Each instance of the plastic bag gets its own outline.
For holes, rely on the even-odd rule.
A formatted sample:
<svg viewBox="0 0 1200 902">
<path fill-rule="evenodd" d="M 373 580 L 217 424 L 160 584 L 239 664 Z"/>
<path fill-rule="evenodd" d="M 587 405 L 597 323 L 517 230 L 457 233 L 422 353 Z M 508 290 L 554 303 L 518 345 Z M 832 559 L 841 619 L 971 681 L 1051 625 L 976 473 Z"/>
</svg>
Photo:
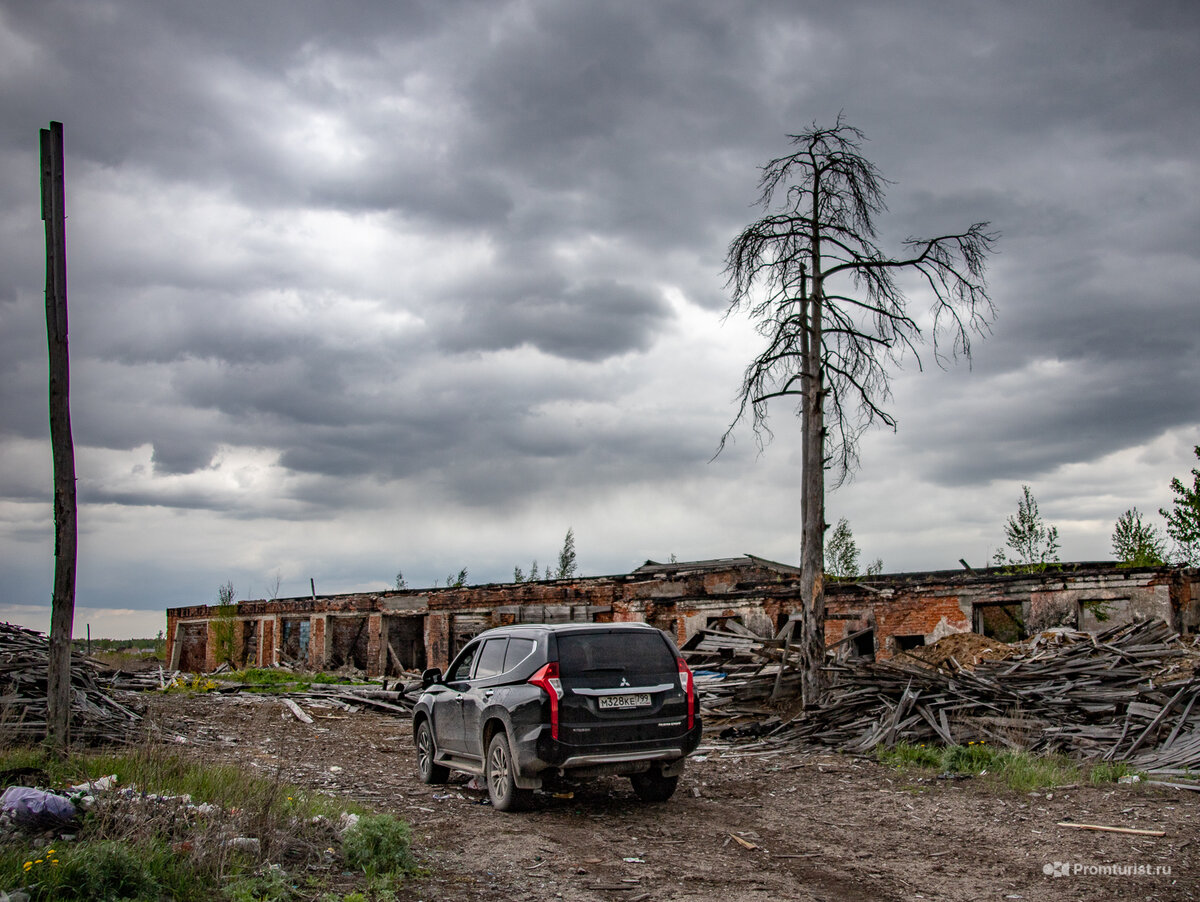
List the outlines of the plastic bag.
<svg viewBox="0 0 1200 902">
<path fill-rule="evenodd" d="M 19 786 L 10 786 L 0 796 L 0 810 L 10 815 L 15 823 L 36 828 L 66 826 L 76 818 L 76 809 L 69 799 L 49 791 Z"/>
</svg>

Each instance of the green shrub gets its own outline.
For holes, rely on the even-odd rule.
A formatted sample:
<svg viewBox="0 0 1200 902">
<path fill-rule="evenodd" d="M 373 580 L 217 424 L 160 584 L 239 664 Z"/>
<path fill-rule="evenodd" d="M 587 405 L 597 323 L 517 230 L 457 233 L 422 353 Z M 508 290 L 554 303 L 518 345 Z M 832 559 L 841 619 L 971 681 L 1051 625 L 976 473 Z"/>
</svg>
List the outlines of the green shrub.
<svg viewBox="0 0 1200 902">
<path fill-rule="evenodd" d="M 1103 785 L 1118 782 L 1121 778 L 1137 774 L 1136 770 L 1126 762 L 1102 762 L 1093 766 L 1088 773 L 1088 781 L 1093 785 Z"/>
<path fill-rule="evenodd" d="M 972 742 L 965 746 L 957 745 L 946 747 L 942 754 L 942 765 L 947 773 L 978 774 L 988 769 L 996 770 L 1004 752 L 983 742 Z"/>
<path fill-rule="evenodd" d="M 411 833 L 408 825 L 387 814 L 361 816 L 357 824 L 348 830 L 343 838 L 343 854 L 348 868 L 362 871 L 370 877 L 381 875 L 403 876 L 416 873 L 418 865 L 411 851 Z"/>
<path fill-rule="evenodd" d="M 926 768 L 940 768 L 942 763 L 941 749 L 923 744 L 916 745 L 903 741 L 890 748 L 880 746 L 876 751 L 877 760 L 882 764 L 902 769 L 907 767 Z"/>
</svg>

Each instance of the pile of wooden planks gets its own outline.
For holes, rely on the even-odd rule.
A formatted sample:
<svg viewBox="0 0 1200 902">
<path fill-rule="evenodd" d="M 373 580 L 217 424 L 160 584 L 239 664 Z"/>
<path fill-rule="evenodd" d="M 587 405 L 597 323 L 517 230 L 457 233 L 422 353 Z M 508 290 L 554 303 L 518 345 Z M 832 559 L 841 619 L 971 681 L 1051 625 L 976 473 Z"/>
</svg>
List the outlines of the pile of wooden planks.
<svg viewBox="0 0 1200 902">
<path fill-rule="evenodd" d="M 36 742 L 46 737 L 49 641 L 45 634 L 4 622 L 0 627 L 0 735 L 9 740 Z M 97 684 L 96 665 L 86 657 L 73 652 L 71 660 L 70 686 L 72 695 L 70 733 L 71 740 L 92 743 L 117 743 L 131 741 L 141 716 L 117 701 Z"/>
<path fill-rule="evenodd" d="M 886 662 L 849 662 L 828 666 L 834 682 L 823 705 L 775 731 L 776 740 L 802 740 L 859 752 L 900 742 L 954 744 L 982 741 L 1040 752 L 1061 752 L 1083 758 L 1130 762 L 1140 769 L 1200 767 L 1200 680 L 1192 670 L 1197 652 L 1183 645 L 1164 622 L 1149 619 L 1097 634 L 1061 632 L 1036 640 L 1006 660 L 980 662 L 972 671 L 950 662 L 938 669 L 899 659 Z"/>
<path fill-rule="evenodd" d="M 694 674 L 702 715 L 708 722 L 741 717 L 758 717 L 768 713 L 765 706 L 773 696 L 790 697 L 799 693 L 799 676 L 796 666 L 799 660 L 799 649 L 782 638 L 770 639 L 759 636 L 735 621 L 726 621 L 721 629 L 709 628 L 698 630 L 680 650 Z M 780 676 L 780 668 L 786 657 L 787 665 Z"/>
</svg>

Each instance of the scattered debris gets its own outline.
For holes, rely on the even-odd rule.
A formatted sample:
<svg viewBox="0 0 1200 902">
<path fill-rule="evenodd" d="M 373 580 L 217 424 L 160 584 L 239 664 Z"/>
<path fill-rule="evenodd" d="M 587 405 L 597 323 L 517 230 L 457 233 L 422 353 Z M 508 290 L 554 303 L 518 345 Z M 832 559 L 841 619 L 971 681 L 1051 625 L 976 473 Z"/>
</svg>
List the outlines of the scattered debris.
<svg viewBox="0 0 1200 902">
<path fill-rule="evenodd" d="M 295 701 L 289 698 L 284 698 L 283 703 L 295 716 L 299 721 L 309 724 L 315 723 L 313 718 L 303 711 Z"/>
<path fill-rule="evenodd" d="M 1085 830 L 1116 833 L 1161 837 L 1166 835 L 1165 831 L 1100 825 L 1069 822 L 1058 822 L 1056 826 Z"/>
<path fill-rule="evenodd" d="M 736 833 L 730 832 L 728 835 L 735 841 L 744 848 L 751 851 L 759 849 L 759 846 L 737 835 Z"/>
</svg>

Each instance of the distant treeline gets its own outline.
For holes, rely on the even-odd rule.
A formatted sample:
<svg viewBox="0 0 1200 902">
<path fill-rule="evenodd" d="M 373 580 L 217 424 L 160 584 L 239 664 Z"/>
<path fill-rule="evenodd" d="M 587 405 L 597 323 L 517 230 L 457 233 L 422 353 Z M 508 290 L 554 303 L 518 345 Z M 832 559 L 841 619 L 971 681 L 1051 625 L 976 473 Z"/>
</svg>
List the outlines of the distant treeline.
<svg viewBox="0 0 1200 902">
<path fill-rule="evenodd" d="M 161 632 L 158 638 L 106 639 L 94 638 L 90 640 L 90 648 L 92 653 L 101 652 L 112 652 L 130 650 L 136 650 L 154 653 L 160 651 L 164 643 Z M 85 653 L 88 649 L 88 640 L 84 638 L 74 638 L 72 642 L 74 649 Z"/>
</svg>

